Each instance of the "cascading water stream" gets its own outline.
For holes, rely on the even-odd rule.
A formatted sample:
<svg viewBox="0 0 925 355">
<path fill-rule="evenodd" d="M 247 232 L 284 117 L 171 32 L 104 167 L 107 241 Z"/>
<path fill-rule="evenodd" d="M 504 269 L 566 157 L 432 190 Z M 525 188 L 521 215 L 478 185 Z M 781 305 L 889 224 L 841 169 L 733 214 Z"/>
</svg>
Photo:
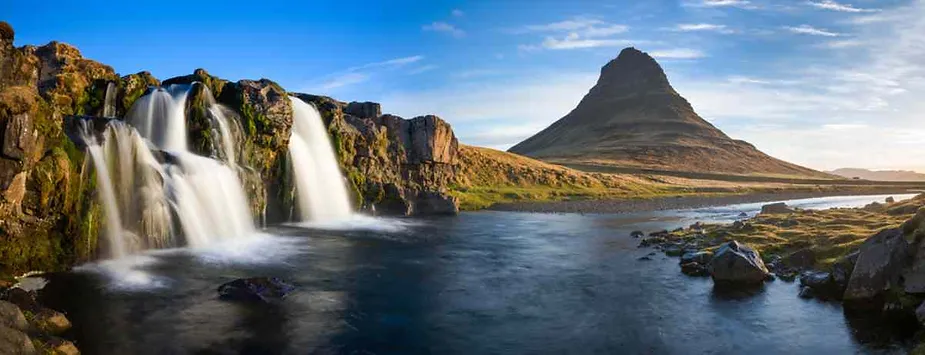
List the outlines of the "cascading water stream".
<svg viewBox="0 0 925 355">
<path fill-rule="evenodd" d="M 185 105 L 190 86 L 186 85 L 171 85 L 166 88 L 159 88 L 140 98 L 133 104 L 126 117 L 126 121 L 137 129 L 139 133 L 160 149 L 174 151 L 187 151 L 187 133 L 186 128 Z"/>
<path fill-rule="evenodd" d="M 111 118 L 116 117 L 116 110 L 117 88 L 116 84 L 113 82 L 109 82 L 106 89 L 103 104 L 103 108 L 102 117 Z"/>
<path fill-rule="evenodd" d="M 297 193 L 297 201 L 302 221 L 329 221 L 349 218 L 352 213 L 349 197 L 333 148 L 320 114 L 315 107 L 296 97 L 291 97 L 293 109 L 293 124 L 289 147 Z"/>
<path fill-rule="evenodd" d="M 83 135 L 96 170 L 101 199 L 106 215 L 105 239 L 109 258 L 118 258 L 147 249 L 183 246 L 201 247 L 219 240 L 244 238 L 254 235 L 256 231 L 248 208 L 249 204 L 236 171 L 235 154 L 228 123 L 219 106 L 210 100 L 209 111 L 220 132 L 225 162 L 197 155 L 187 150 L 185 106 L 189 87 L 173 85 L 166 90 L 157 89 L 138 99 L 129 111 L 126 121 L 133 126 L 115 120 L 108 122 L 102 134 L 102 142 L 95 137 L 89 123 L 83 126 Z"/>
</svg>

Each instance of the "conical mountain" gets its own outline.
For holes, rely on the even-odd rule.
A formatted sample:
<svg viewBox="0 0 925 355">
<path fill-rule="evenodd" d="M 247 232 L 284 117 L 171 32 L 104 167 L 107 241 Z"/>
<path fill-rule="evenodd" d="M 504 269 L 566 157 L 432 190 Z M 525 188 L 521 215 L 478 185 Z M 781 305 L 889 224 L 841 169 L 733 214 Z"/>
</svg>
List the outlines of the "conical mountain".
<svg viewBox="0 0 925 355">
<path fill-rule="evenodd" d="M 744 174 L 789 175 L 821 177 L 830 177 L 823 173 L 771 157 L 744 141 L 732 139 L 697 114 L 689 103 L 675 91 L 661 67 L 651 56 L 634 48 L 627 48 L 603 67 L 597 83 L 571 112 L 544 130 L 511 148 L 510 152 L 554 162 L 608 165 L 680 171 Z"/>
</svg>

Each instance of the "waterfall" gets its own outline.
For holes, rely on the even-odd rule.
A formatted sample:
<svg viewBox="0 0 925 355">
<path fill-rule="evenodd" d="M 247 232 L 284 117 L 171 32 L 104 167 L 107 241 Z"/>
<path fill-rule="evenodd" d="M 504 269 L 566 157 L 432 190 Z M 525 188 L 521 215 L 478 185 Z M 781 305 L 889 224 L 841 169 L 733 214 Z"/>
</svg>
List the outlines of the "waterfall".
<svg viewBox="0 0 925 355">
<path fill-rule="evenodd" d="M 208 108 L 221 136 L 223 154 L 227 156 L 225 162 L 197 155 L 187 150 L 187 141 L 185 109 L 189 86 L 172 85 L 166 89 L 155 89 L 138 99 L 129 111 L 125 123 L 115 120 L 107 122 L 100 141 L 87 121 L 82 127 L 82 134 L 96 171 L 100 197 L 106 216 L 105 235 L 107 258 L 119 258 L 142 250 L 183 246 L 201 247 L 220 240 L 244 238 L 254 235 L 256 230 L 249 209 L 249 204 L 236 171 L 235 156 L 227 120 L 213 100 Z"/>
<path fill-rule="evenodd" d="M 137 129 L 139 133 L 160 149 L 172 151 L 187 151 L 187 141 L 185 108 L 186 98 L 190 90 L 190 85 L 171 85 L 166 88 L 158 88 L 143 96 L 134 103 L 126 116 L 126 121 Z"/>
<path fill-rule="evenodd" d="M 297 202 L 303 221 L 326 221 L 348 218 L 352 212 L 343 177 L 339 169 L 336 157 L 320 114 L 315 107 L 296 97 L 291 97 L 293 109 L 293 124 L 289 147 L 297 193 Z"/>
<path fill-rule="evenodd" d="M 111 118 L 116 117 L 116 105 L 115 101 L 117 96 L 117 88 L 115 82 L 108 82 L 105 93 L 103 104 L 103 108 L 102 117 Z"/>
</svg>

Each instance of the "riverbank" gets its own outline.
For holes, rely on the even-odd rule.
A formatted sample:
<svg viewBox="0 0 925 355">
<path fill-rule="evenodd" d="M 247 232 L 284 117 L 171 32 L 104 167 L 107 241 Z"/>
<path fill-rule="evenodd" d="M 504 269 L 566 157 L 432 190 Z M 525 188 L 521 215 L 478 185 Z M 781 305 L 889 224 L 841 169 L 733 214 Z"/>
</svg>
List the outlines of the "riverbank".
<svg viewBox="0 0 925 355">
<path fill-rule="evenodd" d="M 793 209 L 782 203 L 765 205 L 757 216 L 722 224 L 698 222 L 686 228 L 656 231 L 634 231 L 631 236 L 640 239 L 639 247 L 652 247 L 670 257 L 679 257 L 680 272 L 693 277 L 711 277 L 716 287 L 726 287 L 725 278 L 717 269 L 733 269 L 733 275 L 755 275 L 747 286 L 759 286 L 768 280 L 779 279 L 789 283 L 799 279 L 799 297 L 841 302 L 846 312 L 895 326 L 900 338 L 908 339 L 916 354 L 925 352 L 925 335 L 922 331 L 925 320 L 925 256 L 923 238 L 925 231 L 925 193 L 907 200 L 894 201 L 892 197 L 857 208 L 835 208 L 819 210 Z M 716 263 L 722 253 L 724 262 Z M 732 252 L 736 263 L 729 261 Z"/>
<path fill-rule="evenodd" d="M 624 213 L 684 209 L 698 208 L 747 203 L 755 203 L 819 197 L 915 193 L 906 188 L 860 188 L 801 191 L 756 192 L 744 193 L 698 193 L 675 195 L 670 195 L 648 198 L 604 199 L 597 199 L 562 201 L 531 201 L 499 203 L 486 208 L 490 210 L 543 213 Z"/>
</svg>

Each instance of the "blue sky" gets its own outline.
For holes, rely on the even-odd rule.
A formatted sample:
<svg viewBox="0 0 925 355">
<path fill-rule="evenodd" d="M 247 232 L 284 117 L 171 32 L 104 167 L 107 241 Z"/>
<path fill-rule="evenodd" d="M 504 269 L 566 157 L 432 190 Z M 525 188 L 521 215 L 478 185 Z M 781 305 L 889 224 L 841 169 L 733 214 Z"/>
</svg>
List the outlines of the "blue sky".
<svg viewBox="0 0 925 355">
<path fill-rule="evenodd" d="M 573 108 L 595 81 L 601 67 L 625 46 L 634 46 L 657 57 L 675 87 L 701 115 L 735 138 L 745 139 L 771 155 L 816 168 L 858 167 L 925 170 L 925 126 L 921 125 L 925 107 L 925 27 L 925 0 L 649 0 L 645 1 L 404 1 L 272 2 L 169 2 L 115 5 L 104 2 L 15 2 L 2 16 L 17 32 L 16 45 L 42 44 L 55 39 L 78 46 L 85 56 L 108 64 L 124 75 L 146 69 L 161 79 L 186 74 L 200 67 L 226 79 L 271 78 L 289 90 L 329 95 L 344 101 L 365 100 L 382 102 L 384 111 L 408 117 L 434 113 L 451 122 L 462 142 L 504 149 L 550 124 Z"/>
</svg>

